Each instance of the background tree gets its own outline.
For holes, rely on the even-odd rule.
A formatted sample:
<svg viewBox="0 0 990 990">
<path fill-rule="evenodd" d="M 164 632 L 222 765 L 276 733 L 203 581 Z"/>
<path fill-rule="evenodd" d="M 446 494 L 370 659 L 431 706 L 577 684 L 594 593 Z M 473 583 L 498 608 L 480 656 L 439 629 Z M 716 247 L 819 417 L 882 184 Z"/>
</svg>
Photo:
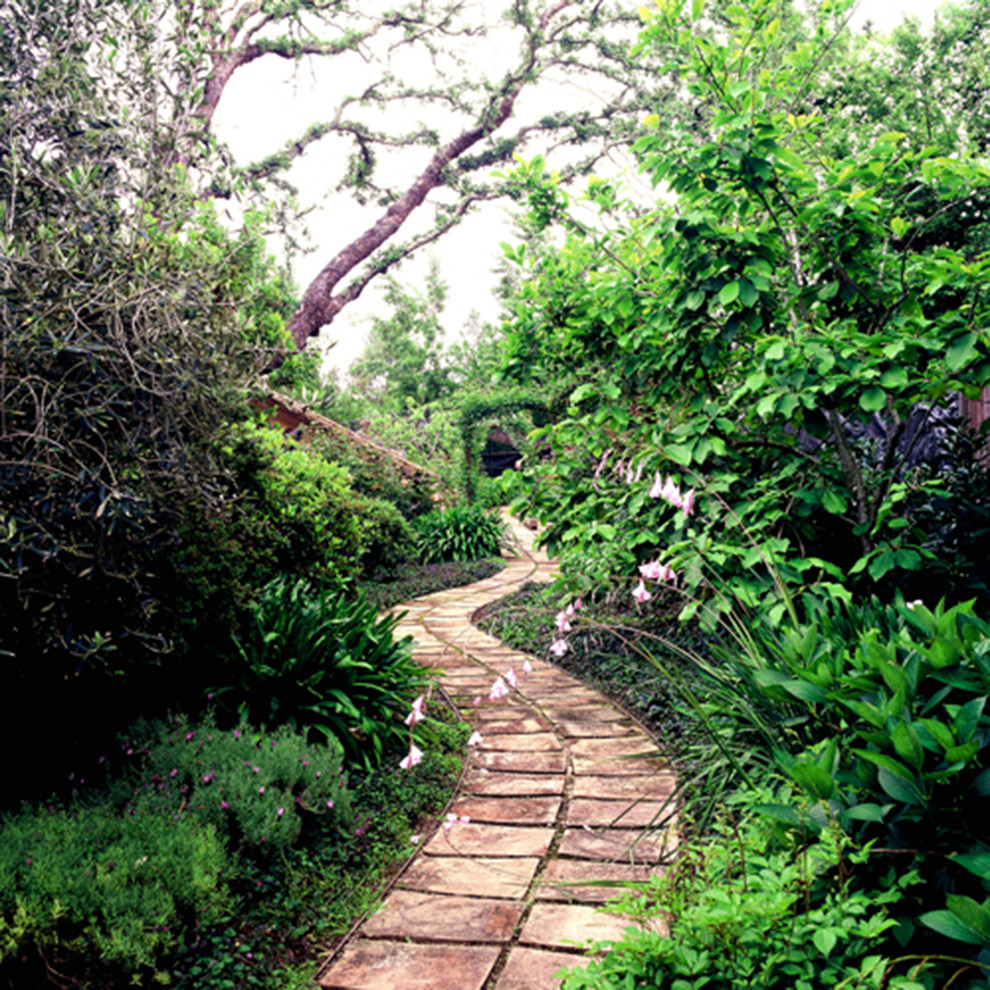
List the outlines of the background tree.
<svg viewBox="0 0 990 990">
<path fill-rule="evenodd" d="M 408 400 L 420 403 L 432 403 L 448 395 L 453 387 L 443 348 L 444 326 L 439 322 L 448 288 L 440 278 L 438 262 L 433 258 L 426 280 L 424 293 L 417 293 L 404 287 L 392 277 L 388 277 L 383 301 L 393 309 L 388 317 L 374 316 L 364 352 L 351 366 L 352 392 L 394 412 L 404 409 Z"/>
</svg>

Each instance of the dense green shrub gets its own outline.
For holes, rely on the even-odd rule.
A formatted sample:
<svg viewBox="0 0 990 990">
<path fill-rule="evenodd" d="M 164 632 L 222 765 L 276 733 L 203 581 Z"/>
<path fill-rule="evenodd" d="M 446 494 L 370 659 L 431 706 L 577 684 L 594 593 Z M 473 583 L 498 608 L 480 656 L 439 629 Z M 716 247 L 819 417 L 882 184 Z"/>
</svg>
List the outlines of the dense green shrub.
<svg viewBox="0 0 990 990">
<path fill-rule="evenodd" d="M 398 567 L 414 558 L 415 552 L 415 540 L 414 531 L 396 506 L 389 502 L 379 499 L 364 499 L 358 504 L 361 554 L 360 561 L 363 577 L 372 580 L 388 580 Z"/>
<path fill-rule="evenodd" d="M 127 737 L 126 751 L 141 754 L 133 773 L 113 790 L 128 811 L 174 818 L 191 816 L 213 828 L 232 849 L 244 843 L 257 849 L 284 851 L 299 838 L 305 814 L 327 816 L 338 826 L 350 820 L 349 798 L 342 766 L 343 749 L 333 737 L 316 743 L 307 741 L 304 735 L 284 725 L 270 732 L 262 732 L 243 722 L 233 729 L 219 730 L 210 719 L 193 725 L 183 716 L 163 722 L 136 724 Z"/>
<path fill-rule="evenodd" d="M 397 617 L 379 618 L 367 599 L 318 589 L 305 580 L 280 577 L 268 584 L 247 628 L 236 640 L 237 658 L 231 660 L 226 671 L 227 682 L 216 690 L 216 703 L 250 721 L 272 727 L 286 723 L 301 732 L 308 730 L 341 741 L 350 762 L 368 766 L 378 763 L 390 742 L 405 739 L 404 719 L 409 703 L 425 679 L 425 670 L 411 659 L 410 639 L 394 640 Z"/>
<path fill-rule="evenodd" d="M 343 828 L 352 822 L 339 744 L 313 743 L 285 728 L 264 735 L 247 724 L 222 732 L 209 720 L 194 723 L 181 716 L 164 722 L 135 724 L 122 745 L 123 769 L 115 772 L 106 789 L 92 786 L 66 805 L 47 802 L 0 818 L 0 965 L 12 964 L 32 947 L 53 965 L 102 971 L 117 968 L 133 977 L 151 975 L 163 955 L 183 945 L 187 933 L 219 922 L 234 908 L 231 886 L 245 867 L 233 855 L 248 853 L 260 864 L 270 853 L 286 854 L 308 821 L 316 821 L 337 844 L 347 841 Z"/>
<path fill-rule="evenodd" d="M 436 510 L 415 520 L 418 555 L 425 564 L 453 560 L 469 561 L 498 555 L 507 544 L 507 526 L 497 514 L 486 512 L 475 505 L 457 504 L 446 509 Z"/>
<path fill-rule="evenodd" d="M 370 498 L 383 500 L 397 507 L 406 519 L 411 519 L 433 509 L 439 483 L 435 476 L 423 474 L 411 479 L 405 477 L 384 449 L 374 445 L 349 442 L 339 434 L 327 432 L 318 434 L 313 440 L 310 446 L 322 456 L 345 467 L 350 474 L 355 491 Z"/>
</svg>

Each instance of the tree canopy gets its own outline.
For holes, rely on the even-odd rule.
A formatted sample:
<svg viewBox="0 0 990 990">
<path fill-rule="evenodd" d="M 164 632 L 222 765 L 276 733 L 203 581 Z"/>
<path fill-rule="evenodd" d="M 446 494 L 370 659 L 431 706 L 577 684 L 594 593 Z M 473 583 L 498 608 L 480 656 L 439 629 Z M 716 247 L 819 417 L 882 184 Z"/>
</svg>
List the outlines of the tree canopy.
<svg viewBox="0 0 990 990">
<path fill-rule="evenodd" d="M 810 40 L 795 45 L 782 34 L 778 3 L 765 0 L 728 9 L 728 34 L 720 38 L 699 21 L 700 6 L 668 2 L 646 12 L 643 45 L 674 53 L 669 65 L 697 102 L 699 124 L 660 129 L 654 115 L 635 147 L 643 168 L 665 193 L 654 210 L 638 216 L 606 183 L 591 182 L 586 196 L 611 220 L 609 232 L 593 231 L 568 217 L 569 201 L 537 161 L 516 170 L 516 182 L 529 193 L 533 219 L 563 222 L 570 232 L 563 248 L 532 261 L 510 337 L 512 372 L 524 382 L 567 383 L 549 438 L 556 460 L 536 468 L 534 504 L 547 525 L 550 546 L 573 560 L 575 579 L 585 591 L 660 557 L 683 571 L 690 586 L 731 590 L 751 604 L 781 575 L 797 581 L 813 575 L 840 582 L 865 571 L 873 578 L 939 563 L 905 508 L 925 484 L 907 469 L 920 434 L 914 414 L 929 422 L 938 404 L 954 391 L 972 396 L 990 381 L 986 286 L 990 257 L 969 242 L 939 234 L 940 220 L 973 212 L 972 224 L 985 230 L 987 217 L 974 203 L 990 188 L 990 169 L 965 148 L 950 155 L 903 132 L 864 133 L 862 144 L 838 141 L 833 121 L 821 110 L 821 59 L 848 4 L 824 5 Z"/>
</svg>

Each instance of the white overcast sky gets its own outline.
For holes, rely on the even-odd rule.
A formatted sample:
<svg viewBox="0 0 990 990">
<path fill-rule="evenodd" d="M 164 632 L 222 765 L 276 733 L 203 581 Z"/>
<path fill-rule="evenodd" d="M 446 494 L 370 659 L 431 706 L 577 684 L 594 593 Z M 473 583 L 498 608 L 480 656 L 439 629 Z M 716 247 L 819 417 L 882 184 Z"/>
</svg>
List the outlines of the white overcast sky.
<svg viewBox="0 0 990 990">
<path fill-rule="evenodd" d="M 237 163 L 246 163 L 278 150 L 284 142 L 300 135 L 308 124 L 331 116 L 341 91 L 358 92 L 363 65 L 353 59 L 345 65 L 336 58 L 297 66 L 269 55 L 239 71 L 224 94 L 214 120 L 216 135 L 230 147 Z M 449 341 L 456 338 L 473 310 L 484 320 L 495 320 L 498 307 L 490 292 L 497 278 L 490 272 L 500 257 L 499 241 L 513 239 L 502 203 L 487 203 L 432 247 L 450 291 L 444 316 Z M 381 210 L 361 209 L 345 195 L 327 195 L 327 188 L 340 176 L 341 144 L 325 138 L 292 170 L 291 179 L 300 191 L 300 201 L 313 208 L 306 221 L 313 252 L 291 258 L 293 275 L 302 290 L 332 256 L 371 224 Z M 345 371 L 362 350 L 371 314 L 383 311 L 379 285 L 371 283 L 357 302 L 347 307 L 315 343 L 324 348 L 332 340 L 335 345 L 326 351 L 325 366 Z M 926 27 L 938 3 L 934 0 L 861 0 L 852 21 L 857 28 L 869 19 L 876 31 L 888 32 L 907 14 L 917 15 Z M 428 158 L 428 149 L 418 148 L 394 163 L 391 182 L 398 186 L 407 183 Z M 429 258 L 423 253 L 392 270 L 399 280 L 415 287 L 424 278 Z M 477 0 L 497 12 L 505 8 L 505 0 Z M 561 103 L 559 96 L 544 89 L 547 109 Z M 496 55 L 500 39 L 496 34 L 488 42 Z M 517 111 L 525 115 L 527 108 L 521 97 Z M 388 162 L 383 162 L 383 176 L 388 176 Z M 533 104 L 528 109 L 537 114 L 541 111 Z M 414 230 L 414 217 L 406 225 Z M 418 222 L 429 223 L 425 215 Z"/>
</svg>

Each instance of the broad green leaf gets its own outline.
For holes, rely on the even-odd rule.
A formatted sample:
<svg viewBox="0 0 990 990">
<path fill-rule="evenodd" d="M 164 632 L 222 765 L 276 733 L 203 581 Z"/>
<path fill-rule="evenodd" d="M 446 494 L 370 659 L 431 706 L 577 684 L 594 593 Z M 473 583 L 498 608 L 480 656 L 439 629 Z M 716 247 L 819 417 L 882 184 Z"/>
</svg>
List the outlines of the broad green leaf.
<svg viewBox="0 0 990 990">
<path fill-rule="evenodd" d="M 838 515 L 842 515 L 847 511 L 848 505 L 844 496 L 833 490 L 826 490 L 822 498 L 822 504 L 826 511 Z"/>
<path fill-rule="evenodd" d="M 884 408 L 886 401 L 886 395 L 883 389 L 876 385 L 872 385 L 863 390 L 859 400 L 859 405 L 864 411 L 871 412 L 876 412 Z"/>
<path fill-rule="evenodd" d="M 816 764 L 802 763 L 797 763 L 788 770 L 794 779 L 804 791 L 819 800 L 829 800 L 835 792 L 835 783 L 831 775 Z"/>
<path fill-rule="evenodd" d="M 701 15 L 704 7 L 704 0 L 693 0 L 692 5 L 692 20 L 697 21 Z"/>
<path fill-rule="evenodd" d="M 890 796 L 896 800 L 911 805 L 923 805 L 927 803 L 922 790 L 914 783 L 905 780 L 885 768 L 881 767 L 878 771 L 878 781 L 882 789 Z"/>
<path fill-rule="evenodd" d="M 897 724 L 891 734 L 891 741 L 897 754 L 918 770 L 922 767 L 924 760 L 924 750 L 916 732 L 910 723 L 901 721 Z"/>
<path fill-rule="evenodd" d="M 695 310 L 699 309 L 705 303 L 706 295 L 703 290 L 697 289 L 691 292 L 687 297 L 685 301 L 685 305 L 688 309 Z"/>
<path fill-rule="evenodd" d="M 888 547 L 871 559 L 868 565 L 868 571 L 873 580 L 878 580 L 897 565 L 895 555 Z"/>
<path fill-rule="evenodd" d="M 837 942 L 837 936 L 829 929 L 818 929 L 813 934 L 812 939 L 815 946 L 823 956 L 828 957 Z"/>
<path fill-rule="evenodd" d="M 875 822 L 879 823 L 883 821 L 885 812 L 885 807 L 872 803 L 865 803 L 850 807 L 845 812 L 846 817 L 856 820 Z"/>
<path fill-rule="evenodd" d="M 956 863 L 971 873 L 981 878 L 990 880 L 990 852 L 977 852 L 975 853 L 965 853 L 951 858 L 951 861 Z"/>
<path fill-rule="evenodd" d="M 724 305 L 731 303 L 739 296 L 740 286 L 738 281 L 731 281 L 722 286 L 718 295 L 719 301 Z"/>
<path fill-rule="evenodd" d="M 975 332 L 968 332 L 956 338 L 946 351 L 946 364 L 950 371 L 957 371 L 972 359 L 974 355 L 978 336 Z"/>
<path fill-rule="evenodd" d="M 923 914 L 917 919 L 923 924 L 949 938 L 969 944 L 984 945 L 985 941 L 982 935 L 965 924 L 949 910 L 938 910 Z"/>
<path fill-rule="evenodd" d="M 886 369 L 881 375 L 880 382 L 883 387 L 887 389 L 894 389 L 908 386 L 909 380 L 906 370 L 900 366 Z"/>
<path fill-rule="evenodd" d="M 682 444 L 669 444 L 664 447 L 664 454 L 670 459 L 681 465 L 690 466 L 692 459 L 692 453 L 694 446 L 694 442 Z"/>
<path fill-rule="evenodd" d="M 960 708 L 953 721 L 953 729 L 957 740 L 964 742 L 970 741 L 975 733 L 980 721 L 986 701 L 986 696 L 972 699 Z"/>
</svg>

